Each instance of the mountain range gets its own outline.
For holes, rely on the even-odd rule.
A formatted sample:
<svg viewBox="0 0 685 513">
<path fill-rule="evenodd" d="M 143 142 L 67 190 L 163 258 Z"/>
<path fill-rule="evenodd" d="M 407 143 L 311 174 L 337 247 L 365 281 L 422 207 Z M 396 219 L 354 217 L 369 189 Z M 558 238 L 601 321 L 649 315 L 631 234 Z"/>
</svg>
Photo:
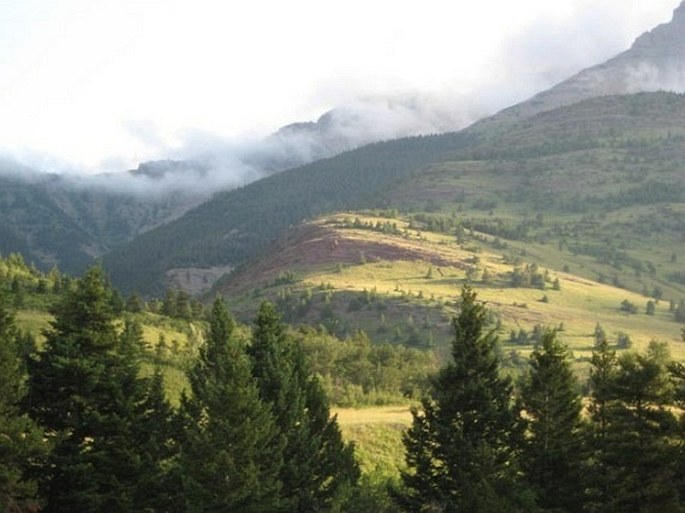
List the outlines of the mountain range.
<svg viewBox="0 0 685 513">
<path fill-rule="evenodd" d="M 619 95 L 664 90 L 682 92 L 685 88 L 685 4 L 681 4 L 674 12 L 671 22 L 660 25 L 638 37 L 630 48 L 605 62 L 583 70 L 566 80 L 547 90 L 540 92 L 530 99 L 507 109 L 480 122 L 483 127 L 532 116 L 538 113 L 598 96 Z"/>
<path fill-rule="evenodd" d="M 431 190 L 420 195 L 416 179 L 450 161 L 479 161 L 483 166 L 520 169 L 506 174 L 517 179 L 513 187 L 522 187 L 521 183 L 543 179 L 539 172 L 554 155 L 560 158 L 578 151 L 593 151 L 600 145 L 633 137 L 647 137 L 678 132 L 681 120 L 662 117 L 665 102 L 679 102 L 676 96 L 661 96 L 617 103 L 607 96 L 654 89 L 659 80 L 676 75 L 685 62 L 685 41 L 684 6 L 674 12 L 673 20 L 639 37 L 630 49 L 605 63 L 586 70 L 523 103 L 505 110 L 458 133 L 402 139 L 375 144 L 283 172 L 233 191 L 222 192 L 177 220 L 150 231 L 104 257 L 104 261 L 116 282 L 126 289 L 159 290 L 168 278 L 199 268 L 234 267 L 253 259 L 289 227 L 305 219 L 330 212 L 362 208 L 395 208 L 406 211 L 423 210 L 428 202 L 441 203 L 441 198 L 461 196 L 470 200 L 481 195 L 492 196 L 481 183 L 469 188 L 461 184 L 439 191 Z M 586 196 L 593 190 L 598 179 L 592 172 L 579 177 L 577 170 L 561 168 L 568 176 L 561 180 L 560 195 L 574 194 Z M 625 175 L 615 179 L 608 194 L 620 195 L 636 186 Z M 640 82 L 631 79 L 634 70 L 653 69 L 656 81 Z M 405 187 L 407 192 L 394 200 L 389 191 Z M 640 121 L 647 125 L 643 133 L 634 130 Z M 617 151 L 610 161 L 626 159 Z M 536 162 L 524 161 L 527 154 L 535 156 Z M 531 209 L 544 209 L 545 205 L 527 205 Z M 643 118 L 637 118 L 631 110 L 637 108 Z M 297 126 L 295 130 L 310 130 L 311 126 Z M 554 125 L 554 132 L 538 129 Z M 594 103 L 581 103 L 596 98 Z M 679 166 L 676 160 L 668 165 Z"/>
<path fill-rule="evenodd" d="M 224 141 L 201 142 L 192 159 L 169 159 L 145 162 L 128 172 L 88 176 L 39 172 L 7 159 L 0 161 L 0 181 L 4 189 L 0 199 L 0 247 L 4 253 L 19 252 L 45 271 L 56 264 L 70 273 L 78 273 L 96 259 L 147 231 L 175 219 L 220 191 L 232 189 L 273 174 L 381 140 L 422 133 L 434 133 L 464 127 L 479 117 L 478 109 L 447 108 L 430 97 L 405 96 L 393 98 L 370 98 L 342 106 L 325 113 L 316 121 L 287 125 L 264 139 L 234 144 Z"/>
<path fill-rule="evenodd" d="M 364 123 L 363 109 L 330 111 L 315 122 L 285 126 L 259 146 L 245 150 L 239 160 L 245 168 L 239 188 L 215 191 L 214 186 L 193 194 L 160 186 L 170 177 L 189 177 L 199 183 L 216 171 L 217 160 L 147 162 L 128 174 L 160 192 L 154 196 L 136 194 L 126 185 L 117 188 L 95 187 L 52 175 L 28 178 L 4 172 L 0 211 L 0 245 L 4 253 L 20 251 L 42 268 L 56 264 L 68 271 L 77 272 L 94 259 L 101 257 L 115 284 L 127 291 L 158 293 L 168 286 L 208 289 L 225 272 L 246 267 L 287 238 L 288 228 L 333 212 L 363 209 L 391 209 L 404 216 L 439 213 L 460 218 L 461 224 L 481 233 L 511 238 L 516 229 L 527 231 L 525 237 L 540 237 L 530 219 L 538 214 L 555 218 L 561 227 L 558 234 L 543 235 L 563 246 L 570 237 L 585 238 L 575 246 L 602 246 L 619 224 L 634 227 L 647 215 L 645 208 L 670 209 L 665 223 L 677 246 L 682 169 L 679 164 L 682 100 L 678 95 L 655 93 L 624 98 L 614 96 L 661 89 L 680 90 L 685 62 L 685 6 L 677 7 L 672 20 L 639 37 L 630 49 L 604 63 L 585 70 L 554 87 L 459 132 L 362 144 L 397 134 L 359 129 Z M 421 103 L 403 102 L 386 106 L 390 110 L 421 111 Z M 432 130 L 443 130 L 469 121 L 448 116 Z M 663 280 L 679 271 L 669 268 L 656 276 Z M 617 250 L 632 258 L 627 241 Z M 583 223 L 569 214 L 594 218 Z"/>
</svg>

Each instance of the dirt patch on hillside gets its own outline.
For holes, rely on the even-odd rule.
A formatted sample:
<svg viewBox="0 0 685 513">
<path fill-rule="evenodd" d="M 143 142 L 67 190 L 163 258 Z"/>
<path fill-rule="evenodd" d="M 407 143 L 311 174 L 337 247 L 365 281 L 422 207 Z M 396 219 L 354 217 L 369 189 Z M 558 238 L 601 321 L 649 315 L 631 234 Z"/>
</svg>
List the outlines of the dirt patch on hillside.
<svg viewBox="0 0 685 513">
<path fill-rule="evenodd" d="M 244 270 L 233 277 L 224 291 L 248 289 L 272 281 L 282 271 L 305 270 L 322 266 L 339 264 L 348 265 L 386 261 L 421 261 L 435 266 L 465 268 L 466 263 L 451 259 L 427 243 L 372 231 L 357 232 L 353 230 L 339 229 L 316 223 L 310 223 L 294 229 L 258 261 L 246 266 Z"/>
</svg>

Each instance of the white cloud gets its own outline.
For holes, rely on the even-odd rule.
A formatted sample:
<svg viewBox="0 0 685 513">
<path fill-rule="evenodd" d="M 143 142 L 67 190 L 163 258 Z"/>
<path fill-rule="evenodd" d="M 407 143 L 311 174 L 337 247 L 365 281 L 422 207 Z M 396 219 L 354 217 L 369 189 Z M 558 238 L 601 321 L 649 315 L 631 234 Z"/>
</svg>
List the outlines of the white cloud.
<svg viewBox="0 0 685 513">
<path fill-rule="evenodd" d="M 141 161 L 193 153 L 191 134 L 207 133 L 223 147 L 235 146 L 236 137 L 256 138 L 292 121 L 312 119 L 341 103 L 379 115 L 378 122 L 398 125 L 380 130 L 390 135 L 410 131 L 404 124 L 413 120 L 430 128 L 498 108 L 522 99 L 576 71 L 624 49 L 639 33 L 669 19 L 677 0 L 626 3 L 622 0 L 523 0 L 519 2 L 387 1 L 256 0 L 251 2 L 122 0 L 28 0 L 0 3 L 0 149 L 22 161 L 52 170 L 109 171 L 134 167 Z M 384 96 L 404 98 L 417 95 L 424 98 L 420 118 L 368 100 Z"/>
</svg>

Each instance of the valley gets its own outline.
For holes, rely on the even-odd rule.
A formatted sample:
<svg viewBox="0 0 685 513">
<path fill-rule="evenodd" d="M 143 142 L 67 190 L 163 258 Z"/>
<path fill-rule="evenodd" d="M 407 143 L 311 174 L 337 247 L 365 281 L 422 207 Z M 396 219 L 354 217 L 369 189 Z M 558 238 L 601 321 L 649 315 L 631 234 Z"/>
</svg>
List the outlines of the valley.
<svg viewBox="0 0 685 513">
<path fill-rule="evenodd" d="M 146 161 L 124 176 L 100 175 L 84 179 L 37 172 L 0 159 L 0 415 L 0 465 L 0 512 L 11 497 L 14 511 L 130 511 L 375 511 L 382 513 L 441 511 L 607 511 L 681 511 L 685 489 L 683 414 L 685 410 L 685 92 L 672 84 L 685 70 L 685 1 L 670 20 L 639 37 L 629 49 L 521 102 L 458 131 L 434 134 L 401 124 L 373 127 L 367 116 L 372 104 L 413 119 L 428 109 L 418 100 L 365 99 L 354 108 L 330 110 L 315 122 L 290 124 L 263 140 L 217 156 L 212 142 L 201 144 L 203 159 Z"/>
</svg>

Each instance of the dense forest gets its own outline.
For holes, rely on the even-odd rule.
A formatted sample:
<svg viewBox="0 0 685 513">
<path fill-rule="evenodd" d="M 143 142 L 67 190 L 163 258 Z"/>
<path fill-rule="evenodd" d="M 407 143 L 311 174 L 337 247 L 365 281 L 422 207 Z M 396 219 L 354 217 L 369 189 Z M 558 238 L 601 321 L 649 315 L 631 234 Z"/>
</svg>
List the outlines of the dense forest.
<svg viewBox="0 0 685 513">
<path fill-rule="evenodd" d="M 681 511 L 685 468 L 682 408 L 685 397 L 685 369 L 670 358 L 666 344 L 652 342 L 645 353 L 617 352 L 598 329 L 587 383 L 580 383 L 571 368 L 571 354 L 551 328 L 541 332 L 525 371 L 515 379 L 502 373 L 497 340 L 484 307 L 471 288 L 463 288 L 458 315 L 453 320 L 451 360 L 426 383 L 406 384 L 406 396 L 422 396 L 412 409 L 413 423 L 404 436 L 406 466 L 398 480 L 374 481 L 361 476 L 353 445 L 343 439 L 335 416 L 331 415 L 325 375 L 339 374 L 344 357 L 327 352 L 336 343 L 347 349 L 349 383 L 355 370 L 369 379 L 381 354 L 362 337 L 349 346 L 320 334 L 310 339 L 306 330 L 288 330 L 271 303 L 263 302 L 250 329 L 234 322 L 220 298 L 211 306 L 201 344 L 186 369 L 187 386 L 178 401 L 171 402 L 160 362 L 148 368 L 140 325 L 129 315 L 123 323 L 116 314 L 117 296 L 100 268 L 92 268 L 79 280 L 64 279 L 51 309 L 53 319 L 39 344 L 17 328 L 9 300 L 12 285 L 4 283 L 0 317 L 0 502 L 3 511 L 190 511 L 568 511 Z M 409 365 L 393 376 L 376 373 L 377 380 L 397 381 L 417 371 Z"/>
</svg>

